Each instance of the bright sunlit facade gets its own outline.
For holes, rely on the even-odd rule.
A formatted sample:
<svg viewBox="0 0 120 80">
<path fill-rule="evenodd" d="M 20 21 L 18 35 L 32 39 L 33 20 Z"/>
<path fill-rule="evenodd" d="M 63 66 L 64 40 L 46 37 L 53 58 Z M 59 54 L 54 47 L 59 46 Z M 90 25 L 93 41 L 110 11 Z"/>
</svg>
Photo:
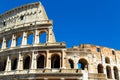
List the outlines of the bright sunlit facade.
<svg viewBox="0 0 120 80">
<path fill-rule="evenodd" d="M 51 20 L 49 20 L 45 11 L 44 8 L 40 2 L 36 2 L 36 3 L 27 4 L 13 9 L 5 13 L 0 15 L 0 80 L 119 80 L 120 72 L 120 51 L 119 51 L 109 48 L 86 44 L 82 44 L 79 46 L 75 46 L 72 48 L 66 48 L 66 44 L 63 42 L 56 42 L 56 41 L 53 30 L 53 24 Z"/>
</svg>

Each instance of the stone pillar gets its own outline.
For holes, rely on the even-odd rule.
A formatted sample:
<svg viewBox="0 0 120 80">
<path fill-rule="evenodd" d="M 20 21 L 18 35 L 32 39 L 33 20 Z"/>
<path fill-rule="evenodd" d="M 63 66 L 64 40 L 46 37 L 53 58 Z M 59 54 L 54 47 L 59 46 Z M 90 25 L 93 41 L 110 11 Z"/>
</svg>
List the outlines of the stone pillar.
<svg viewBox="0 0 120 80">
<path fill-rule="evenodd" d="M 54 34 L 52 30 L 52 25 L 48 30 L 47 43 L 55 43 L 56 42 Z"/>
<path fill-rule="evenodd" d="M 112 80 L 113 79 L 115 79 L 114 75 L 114 71 L 112 66 L 111 69 Z"/>
<path fill-rule="evenodd" d="M 39 31 L 37 30 L 35 30 L 35 35 L 34 44 L 39 44 Z"/>
<path fill-rule="evenodd" d="M 21 53 L 19 53 L 19 57 L 18 61 L 17 70 L 23 70 L 23 57 Z"/>
<path fill-rule="evenodd" d="M 6 41 L 5 37 L 3 37 L 2 48 L 3 49 L 7 48 L 6 47 Z"/>
<path fill-rule="evenodd" d="M 66 57 L 65 59 L 66 55 L 65 50 L 62 50 L 62 62 L 61 60 L 62 64 L 62 68 L 65 69 L 66 68 L 65 63 Z"/>
<path fill-rule="evenodd" d="M 37 67 L 37 65 L 36 62 L 37 64 L 36 59 L 35 53 L 38 53 L 33 51 L 32 54 L 32 60 L 31 65 L 31 69 L 36 69 Z"/>
<path fill-rule="evenodd" d="M 12 40 L 11 47 L 15 47 L 16 45 L 16 37 L 13 33 Z"/>
<path fill-rule="evenodd" d="M 27 45 L 27 32 L 23 32 L 22 44 L 22 46 Z"/>
<path fill-rule="evenodd" d="M 48 50 L 46 52 L 46 69 L 50 69 L 51 67 L 50 54 Z"/>
<path fill-rule="evenodd" d="M 7 60 L 5 71 L 10 71 L 11 69 L 11 61 L 9 56 L 8 55 Z"/>
</svg>

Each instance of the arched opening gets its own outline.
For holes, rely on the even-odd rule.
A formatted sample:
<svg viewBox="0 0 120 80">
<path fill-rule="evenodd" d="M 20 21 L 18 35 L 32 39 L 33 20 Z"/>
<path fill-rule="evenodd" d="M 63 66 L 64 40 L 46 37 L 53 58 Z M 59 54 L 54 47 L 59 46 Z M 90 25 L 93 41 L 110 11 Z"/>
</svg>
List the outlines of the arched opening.
<svg viewBox="0 0 120 80">
<path fill-rule="evenodd" d="M 74 68 L 74 64 L 73 60 L 69 59 L 70 68 Z"/>
<path fill-rule="evenodd" d="M 78 63 L 78 69 L 86 70 L 85 69 L 86 67 L 88 70 L 88 63 L 86 59 L 80 59 Z"/>
<path fill-rule="evenodd" d="M 102 64 L 98 64 L 97 70 L 98 68 L 98 73 L 104 73 Z"/>
<path fill-rule="evenodd" d="M 105 63 L 110 64 L 110 60 L 107 56 L 105 59 Z"/>
<path fill-rule="evenodd" d="M 24 69 L 29 69 L 30 67 L 30 56 L 26 56 L 24 59 L 24 65 L 23 63 L 24 68 L 23 66 Z"/>
<path fill-rule="evenodd" d="M 22 40 L 22 36 L 18 36 L 17 39 L 16 46 L 21 46 Z"/>
<path fill-rule="evenodd" d="M 32 45 L 34 40 L 34 35 L 33 34 L 29 34 L 27 37 L 27 43 L 28 45 Z"/>
<path fill-rule="evenodd" d="M 112 78 L 111 69 L 108 65 L 106 68 L 107 75 L 108 76 L 106 77 L 111 79 Z"/>
<path fill-rule="evenodd" d="M 11 47 L 12 39 L 11 38 L 7 40 L 7 48 L 10 48 Z"/>
<path fill-rule="evenodd" d="M 119 77 L 118 68 L 116 67 L 113 68 L 114 72 L 114 78 L 117 80 L 119 80 Z"/>
<path fill-rule="evenodd" d="M 0 61 L 0 71 L 5 71 L 7 60 L 8 59 L 3 59 L 5 60 Z"/>
<path fill-rule="evenodd" d="M 51 56 L 51 68 L 60 68 L 60 56 L 56 54 L 55 54 Z"/>
<path fill-rule="evenodd" d="M 37 60 L 37 68 L 44 68 L 45 66 L 45 60 L 44 55 L 42 55 L 38 57 Z"/>
<path fill-rule="evenodd" d="M 12 60 L 11 66 L 11 70 L 16 70 L 17 68 L 17 58 L 16 58 Z"/>
<path fill-rule="evenodd" d="M 47 37 L 46 32 L 42 32 L 44 33 L 40 33 L 39 38 L 39 43 L 46 43 Z"/>
</svg>

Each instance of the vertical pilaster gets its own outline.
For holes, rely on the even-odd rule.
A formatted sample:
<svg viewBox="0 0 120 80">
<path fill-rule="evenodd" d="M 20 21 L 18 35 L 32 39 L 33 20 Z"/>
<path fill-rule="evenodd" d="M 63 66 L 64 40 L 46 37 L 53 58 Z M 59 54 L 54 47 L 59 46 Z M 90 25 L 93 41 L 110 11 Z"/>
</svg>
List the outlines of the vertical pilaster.
<svg viewBox="0 0 120 80">
<path fill-rule="evenodd" d="M 18 61 L 17 70 L 23 70 L 23 55 L 22 57 L 21 53 L 19 53 L 19 57 Z"/>
<path fill-rule="evenodd" d="M 22 46 L 27 45 L 27 32 L 23 32 L 22 44 Z"/>
<path fill-rule="evenodd" d="M 6 41 L 5 37 L 3 37 L 2 48 L 3 49 L 7 48 L 6 47 Z"/>
<path fill-rule="evenodd" d="M 36 69 L 37 67 L 36 62 L 36 58 L 35 53 L 37 53 L 33 51 L 32 54 L 32 60 L 31 65 L 31 69 Z"/>
<path fill-rule="evenodd" d="M 11 69 L 11 61 L 9 55 L 7 58 L 6 68 L 5 71 L 10 71 Z"/>
<path fill-rule="evenodd" d="M 12 40 L 11 47 L 15 47 L 16 45 L 16 37 L 13 33 Z"/>
<path fill-rule="evenodd" d="M 66 56 L 65 50 L 62 50 L 62 68 L 65 69 L 66 68 L 65 65 L 65 58 L 66 60 L 65 56 Z"/>
<path fill-rule="evenodd" d="M 50 54 L 48 50 L 46 52 L 46 69 L 50 69 L 51 67 Z"/>
<path fill-rule="evenodd" d="M 48 30 L 47 43 L 55 43 L 56 42 L 54 34 L 52 30 L 52 25 Z"/>
<path fill-rule="evenodd" d="M 39 31 L 37 30 L 35 30 L 35 39 L 34 37 L 35 41 L 34 39 L 34 44 L 39 44 Z"/>
</svg>

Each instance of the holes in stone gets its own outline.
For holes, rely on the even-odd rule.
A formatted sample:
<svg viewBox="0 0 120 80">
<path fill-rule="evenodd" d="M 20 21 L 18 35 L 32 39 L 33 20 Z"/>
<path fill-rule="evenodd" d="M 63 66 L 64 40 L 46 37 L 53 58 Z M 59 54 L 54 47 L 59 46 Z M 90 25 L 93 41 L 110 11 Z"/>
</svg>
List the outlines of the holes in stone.
<svg viewBox="0 0 120 80">
<path fill-rule="evenodd" d="M 23 14 L 21 17 L 20 15 L 20 20 L 23 20 L 24 18 Z"/>
</svg>

